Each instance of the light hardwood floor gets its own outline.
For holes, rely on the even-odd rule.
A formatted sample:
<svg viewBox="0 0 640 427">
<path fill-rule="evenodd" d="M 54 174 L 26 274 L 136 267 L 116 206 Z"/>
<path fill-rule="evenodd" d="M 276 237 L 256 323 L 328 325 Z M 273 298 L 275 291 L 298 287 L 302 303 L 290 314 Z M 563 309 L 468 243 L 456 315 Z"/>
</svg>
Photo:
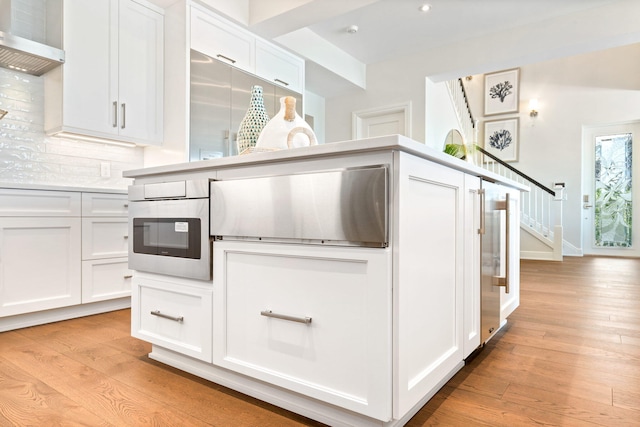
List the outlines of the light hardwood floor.
<svg viewBox="0 0 640 427">
<path fill-rule="evenodd" d="M 449 426 L 640 426 L 640 259 L 600 258 L 567 258 L 562 262 L 522 261 L 521 305 L 510 318 L 508 323 L 407 425 L 412 427 L 436 425 Z M 0 426 L 47 426 L 66 425 L 113 426 L 311 426 L 320 424 L 153 361 L 146 357 L 151 345 L 129 337 L 129 309 L 116 312 L 8 332 L 0 333 Z"/>
</svg>

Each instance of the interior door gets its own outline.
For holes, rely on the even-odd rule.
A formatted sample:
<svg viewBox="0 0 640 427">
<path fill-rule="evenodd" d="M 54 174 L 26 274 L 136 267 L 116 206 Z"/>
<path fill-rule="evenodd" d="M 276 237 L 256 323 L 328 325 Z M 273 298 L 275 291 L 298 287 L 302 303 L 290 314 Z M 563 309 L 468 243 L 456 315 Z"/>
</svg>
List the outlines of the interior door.
<svg viewBox="0 0 640 427">
<path fill-rule="evenodd" d="M 634 164 L 633 153 L 637 152 L 640 135 L 640 122 L 627 123 L 585 128 L 583 135 L 583 182 L 582 205 L 583 252 L 587 255 L 640 256 L 640 206 L 637 201 L 640 196 L 640 182 L 637 175 L 632 173 L 633 168 L 638 168 Z"/>
</svg>

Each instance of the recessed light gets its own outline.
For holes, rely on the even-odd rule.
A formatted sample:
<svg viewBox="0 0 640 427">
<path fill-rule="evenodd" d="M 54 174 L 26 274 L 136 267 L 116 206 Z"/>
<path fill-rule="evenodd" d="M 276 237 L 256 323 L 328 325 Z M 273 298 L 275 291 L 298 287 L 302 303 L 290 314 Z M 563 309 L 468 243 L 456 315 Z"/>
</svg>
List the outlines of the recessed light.
<svg viewBox="0 0 640 427">
<path fill-rule="evenodd" d="M 427 12 L 431 9 L 431 5 L 427 4 L 423 4 L 417 9 L 421 12 Z"/>
</svg>

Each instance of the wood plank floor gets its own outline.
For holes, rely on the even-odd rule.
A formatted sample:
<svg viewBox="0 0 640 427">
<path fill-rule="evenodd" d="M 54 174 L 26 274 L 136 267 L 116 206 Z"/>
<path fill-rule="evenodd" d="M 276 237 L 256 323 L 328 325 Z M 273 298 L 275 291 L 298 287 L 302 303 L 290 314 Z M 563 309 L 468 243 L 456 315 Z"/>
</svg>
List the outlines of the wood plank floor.
<svg viewBox="0 0 640 427">
<path fill-rule="evenodd" d="M 406 424 L 411 427 L 436 425 L 449 426 L 640 426 L 640 259 L 583 257 L 566 259 L 562 262 L 522 261 L 521 305 L 510 318 L 508 325 Z M 317 426 L 321 424 L 147 359 L 150 345 L 130 337 L 129 309 L 52 324 L 0 333 L 0 426 L 73 426 Z"/>
</svg>

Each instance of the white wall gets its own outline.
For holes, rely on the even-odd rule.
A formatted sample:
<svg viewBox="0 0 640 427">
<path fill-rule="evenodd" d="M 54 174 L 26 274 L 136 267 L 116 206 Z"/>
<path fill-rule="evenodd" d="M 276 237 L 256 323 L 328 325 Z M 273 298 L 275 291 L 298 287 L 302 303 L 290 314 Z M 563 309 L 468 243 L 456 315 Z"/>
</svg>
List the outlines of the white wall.
<svg viewBox="0 0 640 427">
<path fill-rule="evenodd" d="M 304 95 L 304 114 L 311 116 L 314 118 L 313 127 L 318 143 L 321 144 L 325 142 L 325 99 L 318 95 L 308 91 L 306 91 Z"/>
<path fill-rule="evenodd" d="M 425 111 L 425 144 L 439 151 L 443 150 L 446 137 L 451 129 L 456 129 L 462 132 L 458 119 L 445 82 L 437 83 L 432 82 L 429 78 L 426 78 Z"/>
<path fill-rule="evenodd" d="M 367 69 L 367 77 L 366 90 L 357 89 L 336 97 L 326 100 L 326 142 L 337 142 L 351 139 L 351 119 L 353 111 L 382 107 L 405 103 L 411 100 L 412 110 L 412 140 L 425 142 L 425 77 L 424 66 L 419 65 L 425 58 L 414 57 L 398 62 L 393 61 L 370 65 Z"/>
<path fill-rule="evenodd" d="M 132 180 L 122 178 L 122 171 L 143 167 L 143 152 L 141 148 L 131 148 L 77 140 L 47 137 L 44 132 L 44 85 L 42 77 L 36 77 L 0 68 L 0 107 L 9 112 L 0 122 L 0 183 L 19 183 L 126 189 Z M 100 177 L 100 166 L 102 162 L 109 162 L 111 170 L 111 178 Z"/>
</svg>

